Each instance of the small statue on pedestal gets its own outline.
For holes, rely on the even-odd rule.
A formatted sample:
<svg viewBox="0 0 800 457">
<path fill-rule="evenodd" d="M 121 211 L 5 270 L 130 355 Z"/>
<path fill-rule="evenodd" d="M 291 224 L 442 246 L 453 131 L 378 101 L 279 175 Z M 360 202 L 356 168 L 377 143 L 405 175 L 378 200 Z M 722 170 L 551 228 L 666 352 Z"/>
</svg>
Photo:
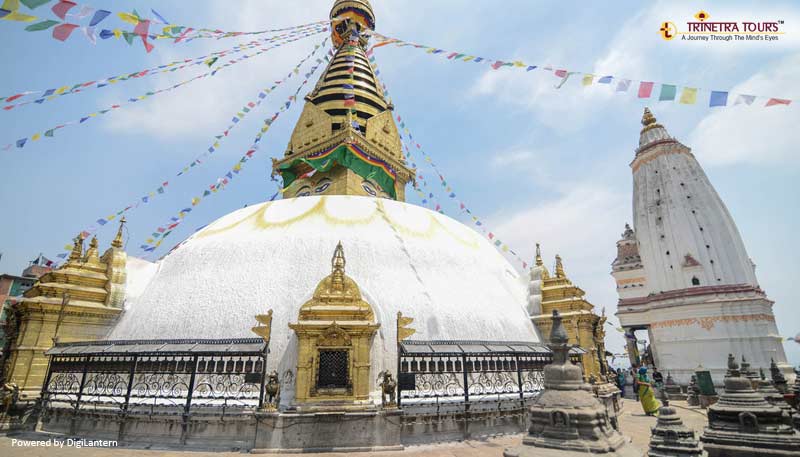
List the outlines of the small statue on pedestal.
<svg viewBox="0 0 800 457">
<path fill-rule="evenodd" d="M 280 402 L 280 386 L 281 388 L 278 372 L 274 370 L 268 375 L 268 381 L 267 381 L 265 389 L 268 396 L 267 402 L 265 406 L 265 410 L 276 410 Z"/>
<path fill-rule="evenodd" d="M 3 410 L 7 415 L 18 401 L 19 397 L 19 388 L 17 384 L 12 382 L 13 383 L 5 383 L 2 388 L 2 402 Z"/>
<path fill-rule="evenodd" d="M 391 373 L 387 370 L 379 373 L 378 381 L 380 381 L 379 385 L 381 388 L 381 397 L 382 407 L 396 407 L 395 392 L 397 385 L 396 381 L 393 378 Z M 390 397 L 387 404 L 386 397 Z"/>
</svg>

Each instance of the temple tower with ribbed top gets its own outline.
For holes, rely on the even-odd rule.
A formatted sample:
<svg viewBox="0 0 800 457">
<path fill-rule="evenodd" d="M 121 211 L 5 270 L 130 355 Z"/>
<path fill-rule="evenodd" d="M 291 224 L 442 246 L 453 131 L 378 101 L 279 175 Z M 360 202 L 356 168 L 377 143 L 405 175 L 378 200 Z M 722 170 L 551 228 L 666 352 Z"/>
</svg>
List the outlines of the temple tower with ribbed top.
<svg viewBox="0 0 800 457">
<path fill-rule="evenodd" d="M 399 133 L 392 114 L 392 105 L 386 101 L 381 85 L 371 67 L 367 56 L 369 36 L 375 25 L 374 15 L 368 0 L 337 0 L 330 11 L 332 40 L 336 52 L 312 92 L 305 97 L 305 107 L 295 127 L 283 158 L 273 161 L 273 174 L 283 177 L 285 198 L 315 195 L 359 195 L 404 200 L 405 184 L 414 178 L 414 171 L 407 166 L 403 157 Z"/>
<path fill-rule="evenodd" d="M 715 381 L 720 384 L 727 368 L 719 361 L 719 353 L 742 353 L 758 367 L 769 367 L 771 357 L 789 374 L 790 371 L 772 310 L 773 303 L 759 286 L 755 273 L 755 266 L 748 255 L 741 236 L 730 213 L 689 148 L 670 136 L 649 110 L 645 107 L 638 149 L 630 165 L 633 172 L 633 228 L 627 227 L 617 245 L 619 254 L 612 265 L 612 275 L 616 279 L 619 298 L 617 317 L 630 336 L 637 330 L 648 330 L 653 362 L 663 372 L 670 371 L 679 383 L 687 384 L 698 364 L 710 370 Z"/>
</svg>

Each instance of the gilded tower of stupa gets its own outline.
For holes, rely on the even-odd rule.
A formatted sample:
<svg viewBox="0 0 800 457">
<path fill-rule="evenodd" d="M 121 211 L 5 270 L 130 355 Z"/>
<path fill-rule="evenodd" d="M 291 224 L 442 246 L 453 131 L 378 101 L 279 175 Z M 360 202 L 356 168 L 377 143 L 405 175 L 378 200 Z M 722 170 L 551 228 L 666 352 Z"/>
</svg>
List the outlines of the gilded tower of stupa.
<svg viewBox="0 0 800 457">
<path fill-rule="evenodd" d="M 542 335 L 547 335 L 551 331 L 553 323 L 552 314 L 554 310 L 559 312 L 563 319 L 563 324 L 569 338 L 569 343 L 581 347 L 587 351 L 582 357 L 584 375 L 588 380 L 591 376 L 600 381 L 608 371 L 605 363 L 604 328 L 606 317 L 595 314 L 593 305 L 585 299 L 585 292 L 573 283 L 566 275 L 561 257 L 556 254 L 555 274 L 551 275 L 542 259 L 539 246 L 537 242 L 535 263 L 531 271 L 531 277 L 529 301 L 529 310 L 533 322 Z"/>
<path fill-rule="evenodd" d="M 97 340 L 105 337 L 121 313 L 125 299 L 127 254 L 123 249 L 123 218 L 111 246 L 100 256 L 97 238 L 91 239 L 88 249 L 84 249 L 84 239 L 79 235 L 75 238 L 73 248 L 66 262 L 60 267 L 44 274 L 24 295 L 14 306 L 13 342 L 6 363 L 7 382 L 17 384 L 21 392 L 21 400 L 30 399 L 38 396 L 47 371 L 48 361 L 45 351 L 53 346 L 54 341 L 64 342 Z"/>
<path fill-rule="evenodd" d="M 414 178 L 414 171 L 407 166 L 403 158 L 399 133 L 392 114 L 393 106 L 386 101 L 380 84 L 369 63 L 367 52 L 369 33 L 375 28 L 375 18 L 368 0 L 340 0 L 335 2 L 330 14 L 332 25 L 332 41 L 336 51 L 328 66 L 315 87 L 305 98 L 305 106 L 293 132 L 283 158 L 273 161 L 273 174 L 282 176 L 285 188 L 283 194 L 284 198 L 318 195 L 357 195 L 388 198 L 403 201 L 405 184 Z"/>
</svg>

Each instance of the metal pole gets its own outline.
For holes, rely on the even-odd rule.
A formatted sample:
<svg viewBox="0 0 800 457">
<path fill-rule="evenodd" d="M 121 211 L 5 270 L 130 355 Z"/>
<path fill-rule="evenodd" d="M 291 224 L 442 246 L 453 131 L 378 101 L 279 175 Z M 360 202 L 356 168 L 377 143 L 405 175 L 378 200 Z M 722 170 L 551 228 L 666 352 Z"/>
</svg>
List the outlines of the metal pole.
<svg viewBox="0 0 800 457">
<path fill-rule="evenodd" d="M 76 414 L 79 409 L 86 378 L 88 370 L 88 365 L 90 356 L 86 356 L 84 359 L 84 363 L 82 372 L 82 376 L 79 388 L 79 391 L 76 398 L 76 403 L 73 416 Z"/>
<path fill-rule="evenodd" d="M 264 399 L 265 393 L 266 371 L 268 347 L 268 342 L 264 350 L 263 354 L 262 363 L 262 368 L 260 388 L 260 392 L 258 406 L 259 410 L 263 408 Z"/>
<path fill-rule="evenodd" d="M 129 406 L 129 402 L 133 384 L 135 376 L 136 367 L 138 360 L 138 355 L 134 355 L 131 366 L 129 372 L 129 380 L 126 392 L 123 408 L 123 413 L 127 413 Z"/>
<path fill-rule="evenodd" d="M 520 362 L 519 357 L 518 355 L 515 355 L 515 361 L 517 370 L 517 374 L 519 390 L 519 396 L 521 401 L 524 401 L 523 386 L 521 374 Z"/>
<path fill-rule="evenodd" d="M 399 340 L 397 342 L 397 372 L 396 370 L 397 376 L 397 393 L 396 404 L 398 409 L 402 408 L 401 407 L 401 391 L 402 393 L 400 381 L 401 359 L 401 346 Z M 383 393 L 380 394 L 383 395 Z"/>
<path fill-rule="evenodd" d="M 198 357 L 196 354 L 192 359 L 192 370 L 189 383 L 184 413 L 187 417 L 190 410 L 193 393 L 196 374 L 197 368 Z"/>
<path fill-rule="evenodd" d="M 463 373 L 464 395 L 465 402 L 464 409 L 464 416 L 465 422 L 464 433 L 464 437 L 466 440 L 469 436 L 468 430 L 469 418 L 468 420 L 469 412 L 469 391 L 468 376 L 467 359 L 465 354 L 462 354 L 462 364 L 463 368 L 462 373 Z"/>
</svg>

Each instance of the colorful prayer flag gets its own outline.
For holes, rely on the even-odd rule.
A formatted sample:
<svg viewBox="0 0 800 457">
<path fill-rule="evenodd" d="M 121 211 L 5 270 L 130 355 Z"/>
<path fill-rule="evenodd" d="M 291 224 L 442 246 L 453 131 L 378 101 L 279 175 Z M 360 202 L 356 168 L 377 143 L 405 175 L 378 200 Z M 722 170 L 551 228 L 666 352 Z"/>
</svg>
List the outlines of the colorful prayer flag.
<svg viewBox="0 0 800 457">
<path fill-rule="evenodd" d="M 612 76 L 602 76 L 598 81 L 598 83 L 605 84 L 610 84 L 613 78 Z"/>
<path fill-rule="evenodd" d="M 774 98 L 770 98 L 766 103 L 765 106 L 767 107 L 777 105 L 787 105 L 791 104 L 791 100 L 785 99 Z"/>
<path fill-rule="evenodd" d="M 638 92 L 638 98 L 649 98 L 651 95 L 654 83 L 652 82 L 648 82 L 642 81 L 640 84 Z"/>
<path fill-rule="evenodd" d="M 59 21 L 51 20 L 46 20 L 41 22 L 39 22 L 28 26 L 23 30 L 30 31 L 40 31 L 45 30 L 55 25 L 60 23 Z M 12 99 L 10 98 L 5 101 L 12 101 Z"/>
<path fill-rule="evenodd" d="M 676 95 L 676 86 L 668 84 L 661 84 L 661 91 L 659 97 L 659 101 L 667 101 L 674 100 Z"/>
<path fill-rule="evenodd" d="M 630 86 L 632 80 L 624 79 L 618 82 L 616 89 L 617 92 L 627 92 Z"/>
<path fill-rule="evenodd" d="M 58 39 L 56 40 L 64 41 L 69 38 L 74 29 L 79 26 L 75 24 L 71 24 L 65 23 L 54 28 L 52 34 L 53 38 Z"/>
<path fill-rule="evenodd" d="M 97 10 L 94 15 L 89 24 L 90 27 L 96 26 L 98 24 L 102 21 L 109 15 L 112 14 L 108 11 L 104 10 Z"/>
<path fill-rule="evenodd" d="M 53 13 L 58 17 L 63 20 L 65 20 L 66 13 L 71 9 L 76 6 L 76 3 L 68 0 L 60 0 L 57 4 L 52 7 Z"/>
<path fill-rule="evenodd" d="M 582 79 L 582 85 L 584 86 L 588 86 L 592 84 L 594 77 L 594 75 L 590 74 L 586 74 Z"/>
<path fill-rule="evenodd" d="M 740 94 L 734 103 L 734 105 L 742 104 L 751 105 L 754 101 L 756 97 L 757 96 Z"/>
<path fill-rule="evenodd" d="M 697 88 L 684 87 L 679 102 L 682 104 L 692 104 L 696 103 L 697 93 Z"/>
<path fill-rule="evenodd" d="M 712 91 L 710 95 L 709 107 L 722 106 L 726 106 L 727 104 L 728 92 L 722 91 Z"/>
</svg>

